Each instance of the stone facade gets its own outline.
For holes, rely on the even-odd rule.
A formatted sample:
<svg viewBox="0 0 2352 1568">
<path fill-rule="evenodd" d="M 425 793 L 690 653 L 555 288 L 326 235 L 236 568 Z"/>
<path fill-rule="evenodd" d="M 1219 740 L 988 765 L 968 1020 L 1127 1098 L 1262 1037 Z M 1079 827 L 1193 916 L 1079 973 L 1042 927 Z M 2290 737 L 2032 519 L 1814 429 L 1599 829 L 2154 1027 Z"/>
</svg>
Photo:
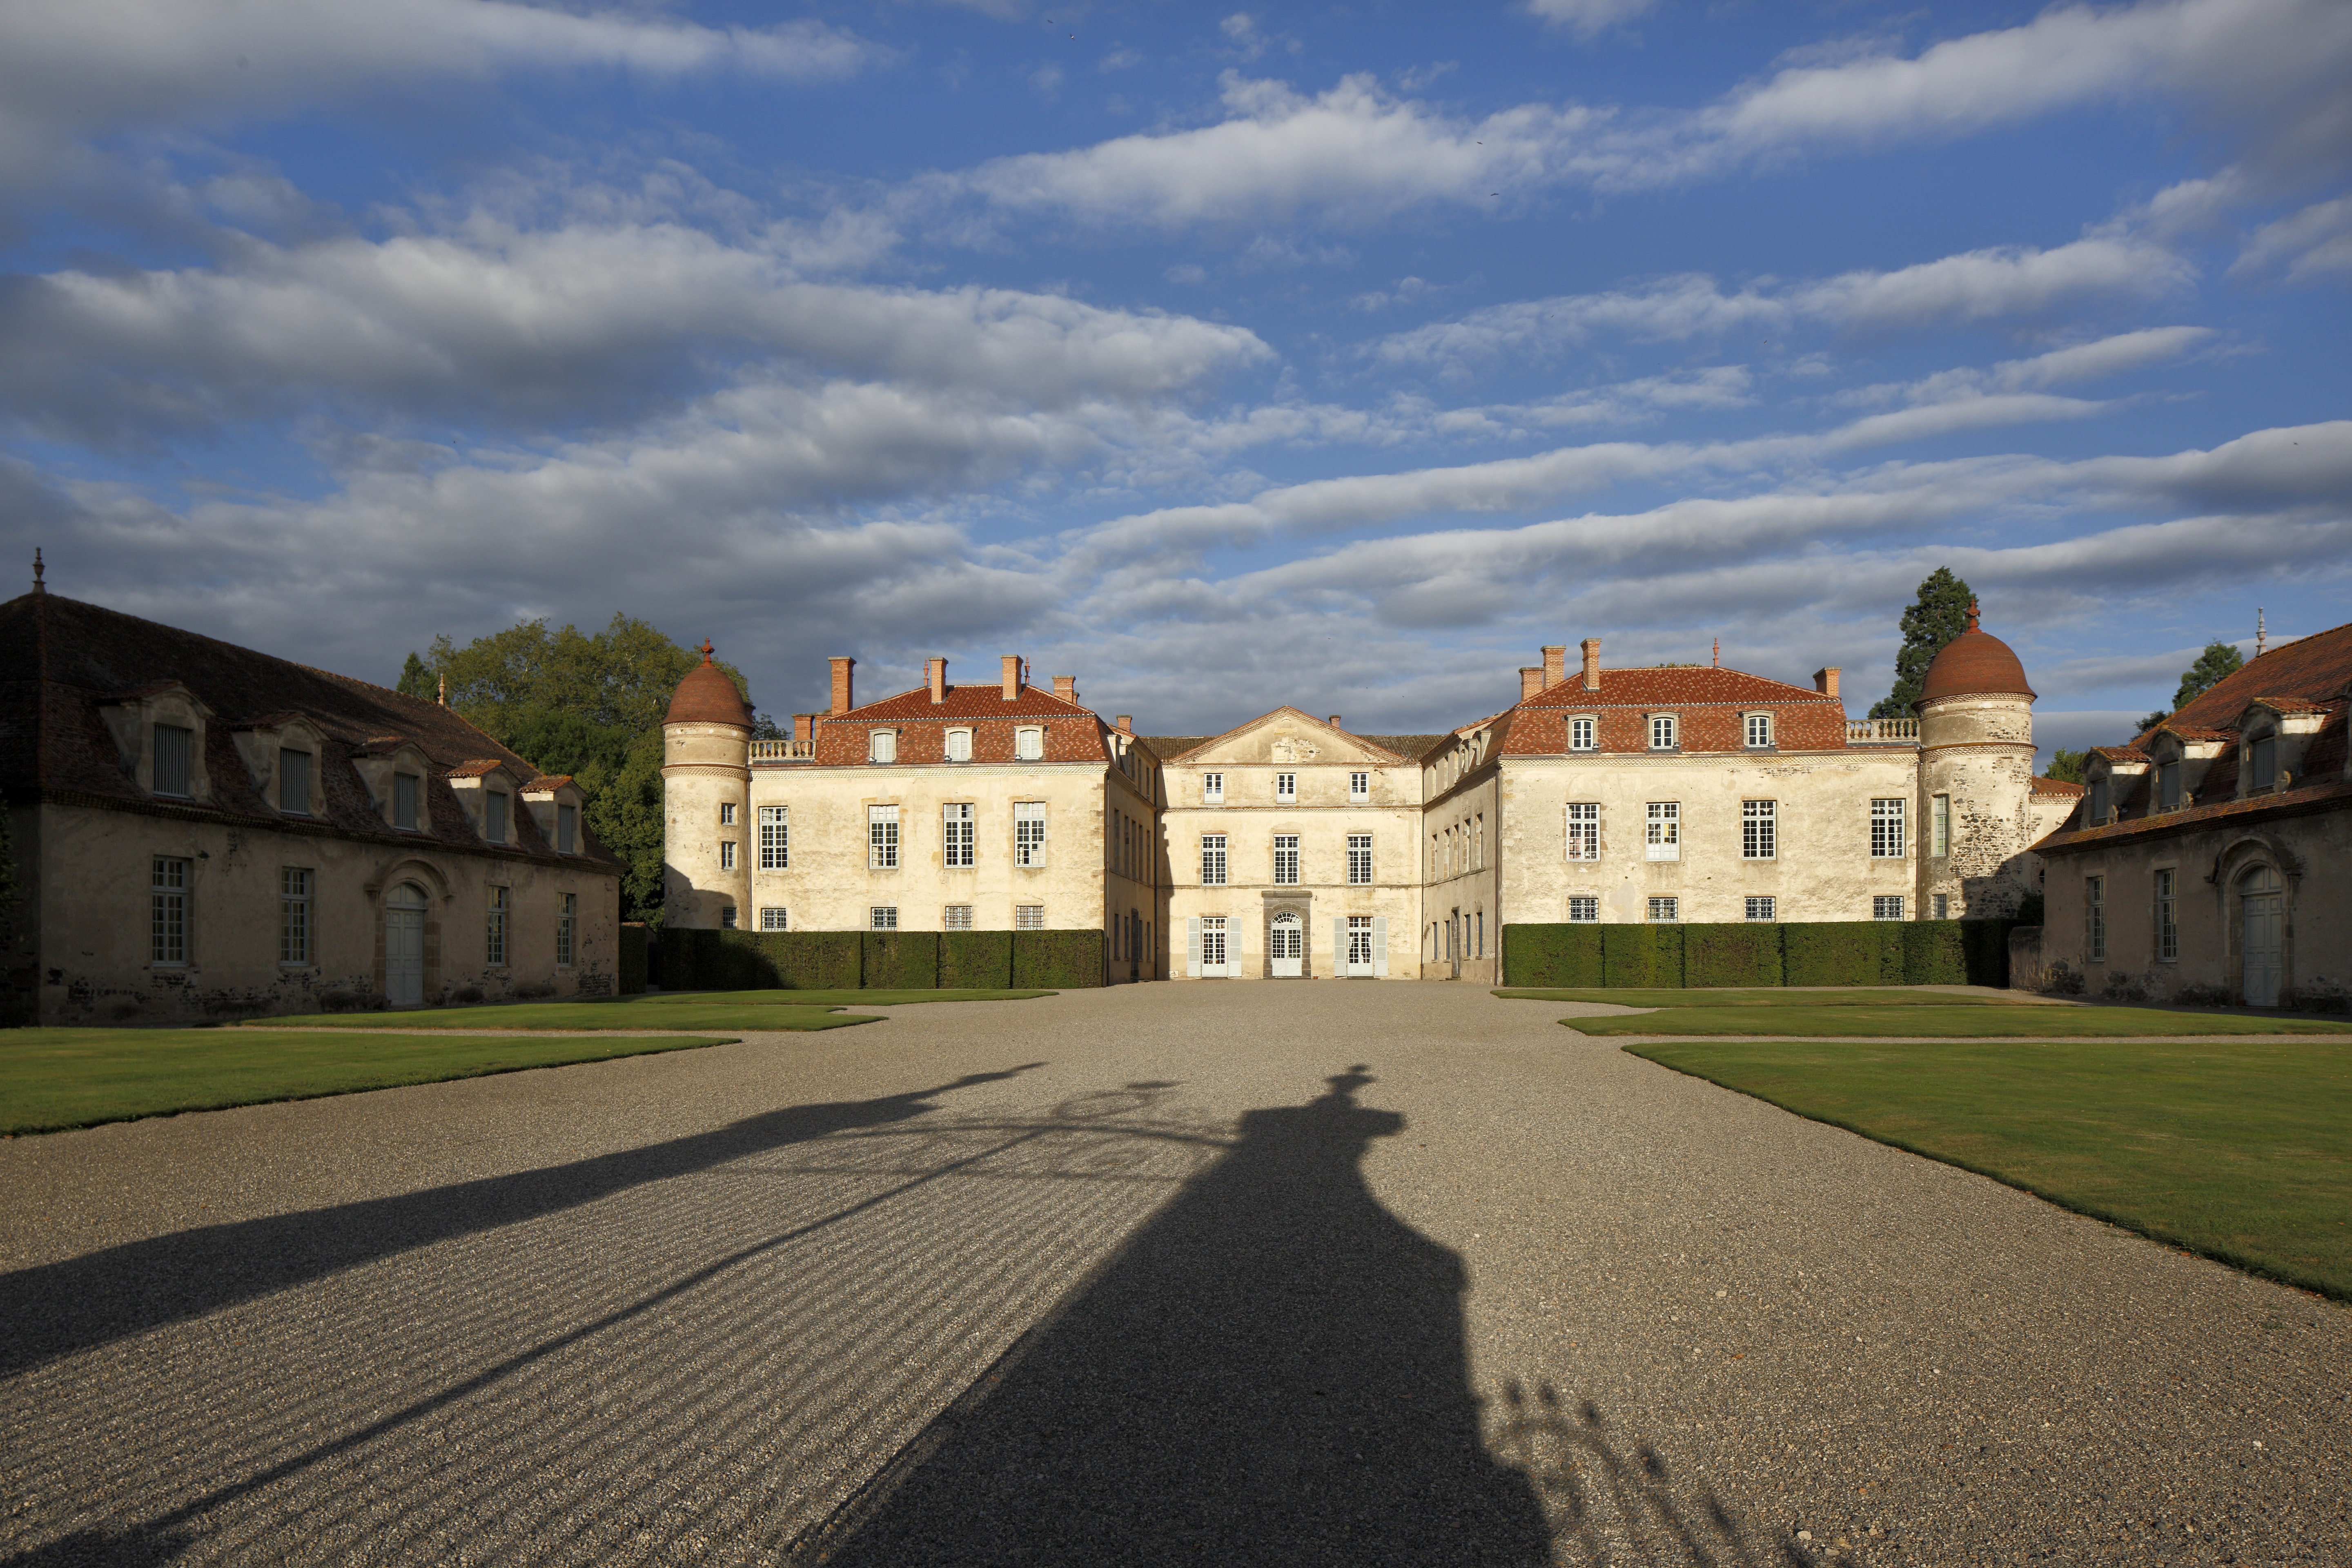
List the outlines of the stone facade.
<svg viewBox="0 0 2352 1568">
<path fill-rule="evenodd" d="M 547 777 L 441 706 L 40 591 L 0 605 L 0 769 L 23 888 L 5 965 L 12 1012 L 44 1024 L 166 1023 L 473 998 L 607 994 L 617 977 L 619 866 L 581 822 L 582 795 L 569 778 Z"/>
</svg>

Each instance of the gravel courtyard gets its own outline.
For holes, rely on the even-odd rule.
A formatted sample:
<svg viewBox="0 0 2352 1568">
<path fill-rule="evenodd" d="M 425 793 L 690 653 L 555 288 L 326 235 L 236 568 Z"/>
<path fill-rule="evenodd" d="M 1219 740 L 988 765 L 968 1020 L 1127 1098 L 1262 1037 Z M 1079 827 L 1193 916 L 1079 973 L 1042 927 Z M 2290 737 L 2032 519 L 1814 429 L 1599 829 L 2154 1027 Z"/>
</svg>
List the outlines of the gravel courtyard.
<svg viewBox="0 0 2352 1568">
<path fill-rule="evenodd" d="M 1465 984 L 1151 984 L 1028 1002 L 909 1005 L 882 1024 L 694 1051 L 0 1142 L 0 1563 L 1613 1563 L 2352 1562 L 2352 1313 L 1664 1069 L 1557 1026 L 1563 1004 L 1500 1001 Z"/>
</svg>

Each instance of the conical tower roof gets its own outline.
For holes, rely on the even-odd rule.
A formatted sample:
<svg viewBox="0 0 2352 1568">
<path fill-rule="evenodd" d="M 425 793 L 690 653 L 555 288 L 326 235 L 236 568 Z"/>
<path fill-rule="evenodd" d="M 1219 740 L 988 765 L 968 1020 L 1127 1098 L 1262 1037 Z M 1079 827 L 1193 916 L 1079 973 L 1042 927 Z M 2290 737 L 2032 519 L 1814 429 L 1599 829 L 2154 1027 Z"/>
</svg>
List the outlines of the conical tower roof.
<svg viewBox="0 0 2352 1568">
<path fill-rule="evenodd" d="M 678 685 L 666 715 L 665 723 L 693 722 L 721 723 L 750 729 L 751 718 L 732 679 L 712 662 L 713 647 L 707 638 L 700 649 L 704 656 L 703 662 L 690 670 Z"/>
</svg>

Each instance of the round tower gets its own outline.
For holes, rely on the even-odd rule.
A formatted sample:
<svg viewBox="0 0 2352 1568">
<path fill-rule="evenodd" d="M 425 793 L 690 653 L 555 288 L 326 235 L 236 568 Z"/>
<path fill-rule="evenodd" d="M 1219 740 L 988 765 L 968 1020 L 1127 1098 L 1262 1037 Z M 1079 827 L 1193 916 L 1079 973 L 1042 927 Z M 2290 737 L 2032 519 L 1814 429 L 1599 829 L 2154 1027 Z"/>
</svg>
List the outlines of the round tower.
<svg viewBox="0 0 2352 1568">
<path fill-rule="evenodd" d="M 680 681 L 664 720 L 665 925 L 704 929 L 749 923 L 751 844 L 749 800 L 751 716 L 732 680 L 712 662 L 712 647 L 707 638 L 700 650 L 705 658 Z"/>
<path fill-rule="evenodd" d="M 1979 629 L 1978 605 L 1970 603 L 1967 628 L 1939 651 L 1926 674 L 1918 705 L 1921 752 L 1917 855 L 1920 915 L 1926 918 L 2001 917 L 2014 914 L 2022 897 L 2036 890 L 2030 847 L 2034 837 L 2030 805 L 2034 754 L 2032 710 L 2035 698 L 2017 656 L 2004 642 Z"/>
</svg>

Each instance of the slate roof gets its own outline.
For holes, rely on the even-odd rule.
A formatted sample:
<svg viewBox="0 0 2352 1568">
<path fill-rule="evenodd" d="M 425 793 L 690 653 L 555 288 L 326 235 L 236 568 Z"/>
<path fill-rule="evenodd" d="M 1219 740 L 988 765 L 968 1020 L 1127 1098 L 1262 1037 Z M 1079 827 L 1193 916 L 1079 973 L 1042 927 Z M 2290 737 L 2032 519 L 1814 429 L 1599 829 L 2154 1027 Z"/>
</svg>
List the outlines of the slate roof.
<svg viewBox="0 0 2352 1568">
<path fill-rule="evenodd" d="M 0 789 L 12 802 L 42 799 L 206 820 L 265 823 L 274 829 L 436 846 L 488 855 L 619 864 L 583 827 L 582 854 L 558 857 L 528 810 L 512 813 L 513 844 L 488 844 L 477 837 L 446 779 L 468 770 L 504 765 L 520 780 L 537 779 L 541 771 L 451 710 L 378 686 L 50 593 L 35 593 L 0 604 Z M 212 798 L 202 801 L 152 796 L 139 787 L 100 710 L 110 701 L 182 685 L 210 711 L 204 756 Z M 236 731 L 291 715 L 307 720 L 324 738 L 319 774 L 326 803 L 323 818 L 282 816 L 255 784 L 234 739 Z M 433 766 L 425 790 L 427 825 L 423 833 L 393 830 L 377 813 L 352 759 L 387 751 L 412 742 Z"/>
</svg>

